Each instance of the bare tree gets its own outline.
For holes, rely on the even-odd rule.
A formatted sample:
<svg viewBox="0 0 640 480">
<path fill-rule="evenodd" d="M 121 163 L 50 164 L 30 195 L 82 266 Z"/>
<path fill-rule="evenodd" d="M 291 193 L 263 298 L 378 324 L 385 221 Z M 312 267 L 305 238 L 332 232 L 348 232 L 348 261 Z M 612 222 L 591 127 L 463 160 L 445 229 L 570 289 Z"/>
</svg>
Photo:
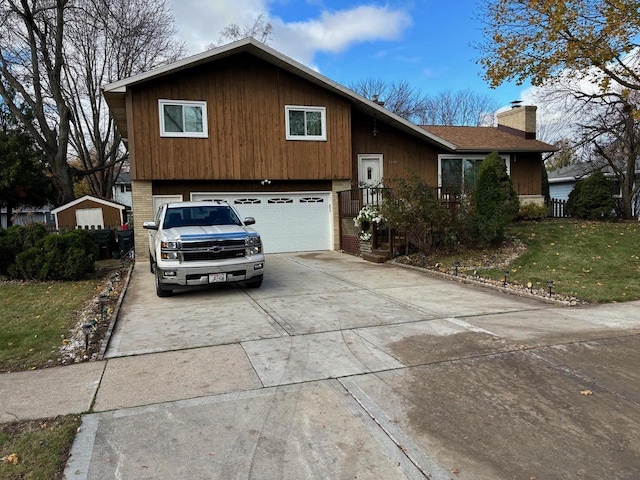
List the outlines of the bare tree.
<svg viewBox="0 0 640 480">
<path fill-rule="evenodd" d="M 427 103 L 426 97 L 418 90 L 410 85 L 406 80 L 392 81 L 387 81 L 382 79 L 368 78 L 350 84 L 349 88 L 357 93 L 370 100 L 374 100 L 378 102 L 388 110 L 395 114 L 417 124 L 424 114 Z"/>
<path fill-rule="evenodd" d="M 426 107 L 420 120 L 422 124 L 460 126 L 480 126 L 488 123 L 492 125 L 493 114 L 499 107 L 496 101 L 487 95 L 478 94 L 468 89 L 454 92 L 450 91 L 444 91 L 426 98 Z"/>
<path fill-rule="evenodd" d="M 433 125 L 455 125 L 478 126 L 487 123 L 487 118 L 493 118 L 493 114 L 498 108 L 497 102 L 485 95 L 477 94 L 469 89 L 456 92 L 447 91 L 432 95 L 426 95 L 411 85 L 405 80 L 394 81 L 372 78 L 368 78 L 349 84 L 350 89 L 371 100 L 375 100 L 392 112 L 416 124 Z"/>
<path fill-rule="evenodd" d="M 242 27 L 235 23 L 229 24 L 221 31 L 219 39 L 217 43 L 208 45 L 208 49 L 212 49 L 227 43 L 229 43 L 246 38 L 253 38 L 258 41 L 265 44 L 269 44 L 271 40 L 273 32 L 273 27 L 266 19 L 266 14 L 260 14 L 256 19 L 253 24 L 246 24 Z"/>
<path fill-rule="evenodd" d="M 58 202 L 63 203 L 74 199 L 72 171 L 67 162 L 67 158 L 72 114 L 63 90 L 64 40 L 66 19 L 73 8 L 70 0 L 1 0 L 0 6 L 0 96 L 11 112 L 26 129 L 43 151 L 51 176 L 52 181 L 58 193 Z"/>
<path fill-rule="evenodd" d="M 559 150 L 545 160 L 545 166 L 548 171 L 552 171 L 578 163 L 579 159 L 577 153 L 577 148 L 570 139 L 564 138 L 555 143 L 555 147 Z"/>
<path fill-rule="evenodd" d="M 566 145 L 585 167 L 585 171 L 601 170 L 605 168 L 611 172 L 619 182 L 621 190 L 621 213 L 624 218 L 631 218 L 633 211 L 633 203 L 638 197 L 640 186 L 637 175 L 637 160 L 640 153 L 640 93 L 611 82 L 605 90 L 598 86 L 590 85 L 567 76 L 546 83 L 538 97 L 545 102 L 545 108 L 561 119 L 563 125 L 556 130 L 561 130 L 566 138 L 571 140 Z"/>
<path fill-rule="evenodd" d="M 73 179 L 76 174 L 90 175 L 91 192 L 102 197 L 109 197 L 114 175 L 126 156 L 100 91 L 101 84 L 135 74 L 176 58 L 183 52 L 173 38 L 172 18 L 164 0 L 143 0 L 136 2 L 128 0 L 84 0 L 0 0 L 0 96 L 14 115 L 33 137 L 45 154 L 46 164 L 57 192 L 57 203 L 64 203 L 74 199 Z M 83 169 L 79 172 L 68 164 L 68 155 L 71 148 L 81 160 Z"/>
<path fill-rule="evenodd" d="M 184 47 L 175 40 L 172 16 L 164 0 L 91 0 L 75 12 L 83 17 L 68 24 L 68 41 L 64 66 L 67 81 L 65 90 L 72 112 L 71 144 L 77 155 L 80 165 L 80 174 L 86 176 L 91 193 L 102 198 L 110 198 L 113 184 L 129 154 L 121 145 L 121 137 L 115 126 L 100 90 L 101 85 L 149 70 L 161 64 L 174 61 L 183 53 Z"/>
<path fill-rule="evenodd" d="M 640 183 L 637 170 L 637 161 L 640 154 L 640 123 L 636 117 L 640 107 L 640 93 L 636 91 L 623 90 L 622 93 L 609 93 L 595 98 L 590 95 L 590 102 L 597 100 L 598 104 L 589 109 L 590 114 L 580 126 L 583 130 L 583 143 L 593 145 L 593 155 L 590 160 L 595 163 L 594 168 L 604 165 L 609 167 L 620 184 L 621 204 L 621 213 L 624 218 L 628 219 L 633 217 L 633 205 L 640 193 Z"/>
</svg>

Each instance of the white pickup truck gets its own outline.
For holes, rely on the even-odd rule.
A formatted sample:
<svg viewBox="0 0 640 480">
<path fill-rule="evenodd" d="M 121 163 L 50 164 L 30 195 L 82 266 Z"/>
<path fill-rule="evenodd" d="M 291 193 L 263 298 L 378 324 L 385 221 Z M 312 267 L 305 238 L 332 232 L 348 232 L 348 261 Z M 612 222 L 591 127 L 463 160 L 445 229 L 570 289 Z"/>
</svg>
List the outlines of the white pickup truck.
<svg viewBox="0 0 640 480">
<path fill-rule="evenodd" d="M 265 262 L 260 234 L 248 226 L 256 223 L 252 216 L 241 220 L 234 208 L 225 202 L 213 201 L 204 202 L 180 202 L 164 204 L 159 208 L 155 221 L 144 222 L 143 227 L 149 230 L 150 269 L 155 275 L 156 294 L 160 297 L 172 296 L 173 290 L 199 285 L 243 281 L 248 288 L 258 288 L 262 284 Z"/>
</svg>

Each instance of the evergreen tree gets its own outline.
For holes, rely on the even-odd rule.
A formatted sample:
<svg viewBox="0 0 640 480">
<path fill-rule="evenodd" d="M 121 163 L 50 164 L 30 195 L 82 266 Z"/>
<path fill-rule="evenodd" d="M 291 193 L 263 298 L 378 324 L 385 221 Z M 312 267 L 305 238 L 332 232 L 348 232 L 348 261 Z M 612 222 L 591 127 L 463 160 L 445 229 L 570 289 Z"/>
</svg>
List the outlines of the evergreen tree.
<svg viewBox="0 0 640 480">
<path fill-rule="evenodd" d="M 599 171 L 594 173 L 587 178 L 578 181 L 569 195 L 567 205 L 567 209 L 571 216 L 586 219 L 596 220 L 609 219 L 614 216 L 615 206 L 615 202 L 612 196 L 611 187 L 610 183 L 602 172 Z"/>
<path fill-rule="evenodd" d="M 32 206 L 36 207 L 45 205 L 50 201 L 52 192 L 51 183 L 44 173 L 43 157 L 31 136 L 22 129 L 16 127 L 0 129 L 0 205 L 7 208 L 7 226 L 11 226 L 13 213 L 16 207 L 25 206 Z"/>
<path fill-rule="evenodd" d="M 477 238 L 481 244 L 490 244 L 498 242 L 504 239 L 506 226 L 515 218 L 519 210 L 519 199 L 513 187 L 511 180 L 507 174 L 505 162 L 497 152 L 493 152 L 482 162 L 477 178 L 473 195 L 473 225 Z"/>
</svg>

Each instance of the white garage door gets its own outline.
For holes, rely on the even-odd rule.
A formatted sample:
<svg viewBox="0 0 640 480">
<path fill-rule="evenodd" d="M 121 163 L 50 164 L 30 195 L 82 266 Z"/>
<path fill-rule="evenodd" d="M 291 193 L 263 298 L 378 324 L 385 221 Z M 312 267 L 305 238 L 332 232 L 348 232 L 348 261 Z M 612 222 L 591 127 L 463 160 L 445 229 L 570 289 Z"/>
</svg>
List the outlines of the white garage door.
<svg viewBox="0 0 640 480">
<path fill-rule="evenodd" d="M 242 218 L 251 216 L 257 220 L 254 227 L 261 235 L 266 253 L 273 253 L 326 250 L 331 250 L 331 192 L 274 192 L 269 194 L 259 193 L 192 193 L 190 198 L 194 201 L 209 200 L 223 200 L 229 202 L 239 213 Z"/>
</svg>

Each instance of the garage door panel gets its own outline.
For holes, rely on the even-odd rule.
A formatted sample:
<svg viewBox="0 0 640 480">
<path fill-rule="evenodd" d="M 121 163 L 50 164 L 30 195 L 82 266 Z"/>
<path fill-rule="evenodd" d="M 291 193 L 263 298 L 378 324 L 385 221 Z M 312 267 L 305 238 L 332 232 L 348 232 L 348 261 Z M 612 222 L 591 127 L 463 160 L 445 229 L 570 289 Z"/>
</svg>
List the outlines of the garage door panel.
<svg viewBox="0 0 640 480">
<path fill-rule="evenodd" d="M 255 229 L 261 234 L 266 253 L 275 253 L 303 251 L 331 250 L 331 209 L 329 192 L 272 192 L 267 194 L 263 193 L 193 193 L 191 198 L 196 201 L 205 199 L 224 200 L 232 204 L 242 217 L 254 217 L 256 221 Z"/>
</svg>

